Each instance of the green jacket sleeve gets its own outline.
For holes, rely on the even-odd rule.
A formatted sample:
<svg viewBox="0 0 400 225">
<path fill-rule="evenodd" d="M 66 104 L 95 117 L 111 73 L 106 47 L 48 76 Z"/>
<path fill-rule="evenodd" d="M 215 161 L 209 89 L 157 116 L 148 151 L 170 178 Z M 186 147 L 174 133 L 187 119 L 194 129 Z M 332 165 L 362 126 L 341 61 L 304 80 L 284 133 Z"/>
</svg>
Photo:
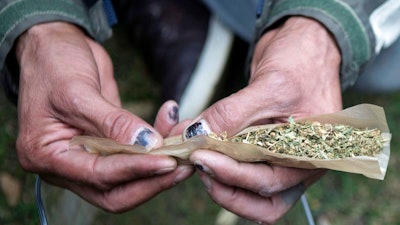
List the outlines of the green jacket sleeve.
<svg viewBox="0 0 400 225">
<path fill-rule="evenodd" d="M 386 1 L 380 0 L 285 0 L 276 0 L 274 1 L 263 1 L 259 9 L 260 13 L 257 19 L 257 37 L 260 38 L 262 34 L 278 22 L 287 17 L 297 15 L 309 17 L 315 19 L 321 23 L 333 34 L 340 49 L 342 58 L 341 65 L 341 86 L 343 90 L 354 84 L 363 68 L 370 60 L 378 54 L 381 48 L 388 45 L 387 40 L 384 45 L 376 31 L 383 27 L 384 23 L 390 20 L 400 28 L 400 1 L 396 0 L 390 0 Z M 400 32 L 394 25 L 384 32 L 395 33 L 396 39 Z M 376 15 L 379 13 L 386 14 L 386 16 Z M 392 20 L 397 20 L 397 23 Z M 375 22 L 380 19 L 380 22 Z"/>
<path fill-rule="evenodd" d="M 16 65 L 14 54 L 12 50 L 16 39 L 25 31 L 36 24 L 53 21 L 63 21 L 75 24 L 79 26 L 90 36 L 98 41 L 102 41 L 111 36 L 111 29 L 107 22 L 107 18 L 102 5 L 104 1 L 96 1 L 88 7 L 83 1 L 72 0 L 0 0 L 0 78 L 7 96 L 12 100 L 16 101 L 18 90 L 19 73 L 17 63 Z"/>
</svg>

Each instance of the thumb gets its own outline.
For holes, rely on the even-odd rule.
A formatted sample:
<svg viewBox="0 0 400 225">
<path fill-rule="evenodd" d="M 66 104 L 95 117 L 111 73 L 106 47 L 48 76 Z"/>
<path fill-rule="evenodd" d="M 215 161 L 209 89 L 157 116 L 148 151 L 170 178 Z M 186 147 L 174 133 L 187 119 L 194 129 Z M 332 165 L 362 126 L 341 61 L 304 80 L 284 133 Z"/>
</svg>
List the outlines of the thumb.
<svg viewBox="0 0 400 225">
<path fill-rule="evenodd" d="M 232 136 L 247 127 L 254 124 L 266 123 L 270 121 L 265 118 L 271 118 L 277 114 L 267 109 L 266 110 L 265 97 L 256 92 L 256 88 L 249 88 L 247 87 L 234 94 L 231 95 L 219 101 L 212 105 L 202 113 L 187 127 L 183 133 L 185 140 L 197 135 L 204 135 L 213 132 L 220 135 L 223 132 L 227 132 L 228 137 Z"/>
<path fill-rule="evenodd" d="M 75 97 L 72 104 L 68 104 L 73 108 L 67 107 L 65 115 L 68 115 L 66 119 L 66 123 L 78 128 L 86 134 L 95 136 L 111 138 L 118 142 L 126 144 L 139 145 L 149 149 L 161 146 L 163 142 L 163 138 L 154 128 L 139 117 L 120 107 L 112 104 L 95 91 L 87 91 L 84 95 L 80 95 L 79 98 Z M 62 110 L 65 110 L 65 107 L 58 107 Z"/>
</svg>

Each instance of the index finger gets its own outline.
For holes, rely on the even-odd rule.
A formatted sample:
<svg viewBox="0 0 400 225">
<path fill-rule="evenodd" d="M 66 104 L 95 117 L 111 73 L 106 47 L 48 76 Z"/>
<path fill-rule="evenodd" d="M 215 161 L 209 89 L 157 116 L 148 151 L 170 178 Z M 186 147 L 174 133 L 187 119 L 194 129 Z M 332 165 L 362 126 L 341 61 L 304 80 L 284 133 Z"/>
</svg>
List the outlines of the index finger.
<svg viewBox="0 0 400 225">
<path fill-rule="evenodd" d="M 293 168 L 273 166 L 263 163 L 249 163 L 239 162 L 229 157 L 219 153 L 205 150 L 198 150 L 191 154 L 190 159 L 198 169 L 208 174 L 216 180 L 227 185 L 242 188 L 264 196 L 270 196 L 276 193 L 283 191 L 300 183 L 303 183 L 307 188 L 314 180 L 313 178 L 320 175 L 323 171 L 319 170 L 314 170 Z"/>
<path fill-rule="evenodd" d="M 101 189 L 106 190 L 118 184 L 144 177 L 148 177 L 173 171 L 177 166 L 176 160 L 171 157 L 165 156 L 159 156 L 139 154 L 118 154 L 106 156 L 102 156 L 97 154 L 91 154 L 75 146 L 75 147 L 62 151 L 57 154 L 53 154 L 49 156 L 45 156 L 42 162 L 49 167 L 46 170 L 70 180 L 74 180 L 80 182 L 93 185 Z"/>
</svg>

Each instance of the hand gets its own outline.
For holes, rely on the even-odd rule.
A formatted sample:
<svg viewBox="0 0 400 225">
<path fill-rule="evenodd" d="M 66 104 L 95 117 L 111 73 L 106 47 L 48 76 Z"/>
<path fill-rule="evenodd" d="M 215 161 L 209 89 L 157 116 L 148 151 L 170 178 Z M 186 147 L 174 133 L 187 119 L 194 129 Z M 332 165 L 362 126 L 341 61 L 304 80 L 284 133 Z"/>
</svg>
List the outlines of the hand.
<svg viewBox="0 0 400 225">
<path fill-rule="evenodd" d="M 271 123 L 287 122 L 288 117 L 300 118 L 316 114 L 335 112 L 341 110 L 341 93 L 339 79 L 340 53 L 332 37 L 322 25 L 311 19 L 300 17 L 291 17 L 281 26 L 266 33 L 257 43 L 251 67 L 251 75 L 248 86 L 236 93 L 219 101 L 204 111 L 184 133 L 187 138 L 212 131 L 218 134 L 224 131 L 230 136 L 251 125 Z M 212 199 L 225 208 L 243 217 L 262 223 L 274 223 L 286 213 L 298 199 L 308 186 L 320 178 L 325 170 L 310 170 L 279 167 L 261 163 L 242 163 L 215 152 L 200 150 L 193 153 L 190 159 L 195 165 Z"/>
<path fill-rule="evenodd" d="M 71 190 L 93 204 L 108 211 L 119 212 L 131 209 L 154 196 L 161 191 L 170 187 L 188 177 L 192 172 L 192 168 L 183 166 L 179 167 L 173 158 L 160 156 L 119 154 L 105 157 L 88 153 L 81 148 L 69 148 L 69 142 L 73 136 L 83 134 L 111 138 L 124 144 L 136 144 L 151 148 L 161 146 L 163 138 L 177 121 L 173 114 L 178 106 L 175 102 L 167 102 L 161 107 L 157 117 L 155 129 L 141 119 L 122 109 L 115 80 L 111 61 L 104 49 L 85 35 L 79 28 L 66 23 L 45 23 L 31 28 L 20 37 L 16 46 L 17 58 L 21 67 L 18 109 L 19 117 L 19 132 L 17 142 L 17 150 L 20 163 L 27 170 L 39 174 L 46 181 Z"/>
</svg>

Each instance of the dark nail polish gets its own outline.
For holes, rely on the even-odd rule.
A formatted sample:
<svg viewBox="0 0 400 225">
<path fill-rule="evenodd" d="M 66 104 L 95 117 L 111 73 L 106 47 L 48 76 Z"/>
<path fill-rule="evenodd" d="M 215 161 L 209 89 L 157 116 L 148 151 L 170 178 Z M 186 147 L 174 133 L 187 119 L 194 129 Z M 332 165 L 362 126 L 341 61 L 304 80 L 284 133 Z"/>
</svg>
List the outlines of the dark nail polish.
<svg viewBox="0 0 400 225">
<path fill-rule="evenodd" d="M 195 165 L 194 165 L 196 169 L 202 172 L 204 172 L 204 167 L 202 165 L 195 163 Z"/>
<path fill-rule="evenodd" d="M 151 137 L 153 133 L 154 132 L 147 128 L 145 128 L 139 132 L 134 143 L 135 145 L 139 145 L 145 147 L 146 147 L 153 143 L 154 142 L 152 138 Z"/>
<path fill-rule="evenodd" d="M 195 168 L 203 173 L 210 175 L 208 176 L 213 176 L 213 172 L 209 169 L 211 168 L 209 168 L 200 161 L 195 161 L 194 164 Z"/>
<path fill-rule="evenodd" d="M 179 120 L 179 110 L 178 106 L 174 106 L 169 112 L 168 114 L 169 118 L 170 119 L 172 120 L 170 121 L 178 122 Z"/>
<path fill-rule="evenodd" d="M 187 128 L 185 134 L 185 138 L 188 139 L 198 135 L 208 135 L 210 130 L 208 126 L 204 123 L 199 121 L 193 124 Z"/>
</svg>

